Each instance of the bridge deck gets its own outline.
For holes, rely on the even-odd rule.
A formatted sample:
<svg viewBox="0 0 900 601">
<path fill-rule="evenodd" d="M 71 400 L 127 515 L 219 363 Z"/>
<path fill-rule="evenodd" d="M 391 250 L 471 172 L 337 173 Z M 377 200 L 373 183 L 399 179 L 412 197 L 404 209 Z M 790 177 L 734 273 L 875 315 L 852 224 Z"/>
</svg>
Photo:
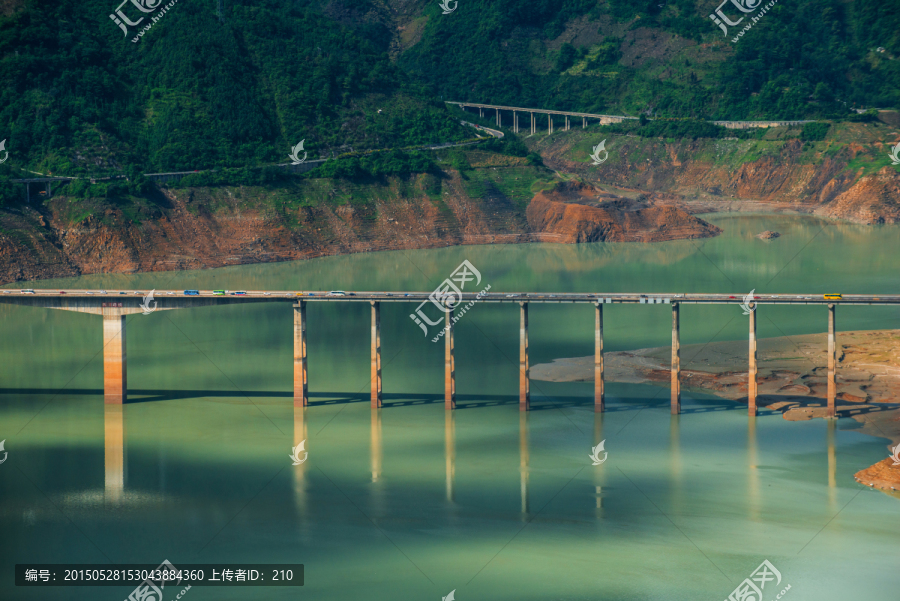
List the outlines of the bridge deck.
<svg viewBox="0 0 900 601">
<path fill-rule="evenodd" d="M 227 303 L 248 302 L 293 302 L 300 300 L 315 302 L 420 302 L 432 298 L 432 292 L 413 292 L 359 291 L 338 293 L 325 291 L 226 291 L 223 295 L 211 290 L 199 290 L 197 295 L 186 295 L 184 290 L 154 290 L 154 300 L 163 306 L 166 300 L 178 300 L 180 308 L 195 302 L 198 306 L 207 305 L 214 299 Z M 679 293 L 613 293 L 489 292 L 484 294 L 462 293 L 460 300 L 499 303 L 522 303 L 659 304 L 744 304 L 745 294 Z M 139 303 L 151 290 L 32 289 L 1 289 L 0 301 L 9 301 L 18 304 L 43 304 L 48 298 L 86 301 Z M 840 299 L 828 298 L 822 294 L 759 294 L 753 296 L 752 302 L 759 304 L 789 304 L 900 305 L 900 295 L 843 294 Z"/>
</svg>

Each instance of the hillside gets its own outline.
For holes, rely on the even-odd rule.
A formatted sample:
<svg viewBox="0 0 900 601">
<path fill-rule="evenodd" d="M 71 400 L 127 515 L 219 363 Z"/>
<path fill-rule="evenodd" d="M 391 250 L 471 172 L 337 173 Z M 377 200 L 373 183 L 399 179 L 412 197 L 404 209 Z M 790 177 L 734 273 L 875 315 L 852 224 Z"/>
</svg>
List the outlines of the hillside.
<svg viewBox="0 0 900 601">
<path fill-rule="evenodd" d="M 725 35 L 710 17 L 720 3 L 692 0 L 633 2 L 625 0 L 503 0 L 475 5 L 462 4 L 450 15 L 441 15 L 436 3 L 416 2 L 423 14 L 409 14 L 400 36 L 405 40 L 399 63 L 416 76 L 431 83 L 445 99 L 599 113 L 720 119 L 767 119 L 838 118 L 854 106 L 897 108 L 900 100 L 900 3 L 869 0 L 802 0 L 777 4 L 763 12 L 759 0 L 745 1 L 743 14 L 731 2 L 721 8 L 727 19 L 745 19 Z M 760 19 L 735 42 L 734 38 L 755 17 Z"/>
<path fill-rule="evenodd" d="M 222 15 L 216 15 L 216 2 L 142 2 L 142 13 L 130 2 L 118 12 L 105 1 L 9 0 L 0 9 L 0 125 L 13 165 L 44 173 L 104 175 L 262 165 L 285 160 L 290 149 L 302 139 L 311 158 L 348 151 L 460 140 L 466 136 L 439 98 L 585 111 L 717 119 L 846 118 L 852 106 L 900 107 L 900 5 L 872 0 L 799 0 L 792 6 L 777 4 L 735 43 L 708 18 L 715 7 L 692 0 L 634 3 L 623 0 L 506 0 L 484 4 L 461 4 L 444 16 L 437 2 L 422 0 L 229 0 Z"/>
<path fill-rule="evenodd" d="M 290 150 L 303 139 L 310 159 L 348 151 L 460 140 L 472 135 L 449 117 L 442 103 L 389 59 L 390 35 L 385 26 L 366 19 L 366 11 L 335 14 L 313 3 L 280 0 L 228 1 L 222 22 L 215 13 L 216 2 L 176 2 L 163 13 L 160 0 L 145 0 L 142 5 L 154 10 L 143 16 L 131 2 L 122 7 L 122 16 L 139 26 L 120 28 L 110 17 L 116 6 L 104 0 L 80 2 L 9 0 L 0 14 L 0 127 L 12 164 L 42 173 L 105 175 L 252 166 L 287 161 Z"/>
<path fill-rule="evenodd" d="M 789 210 L 812 213 L 867 224 L 900 222 L 900 172 L 891 164 L 890 147 L 900 142 L 900 128 L 877 122 L 835 124 L 818 140 L 802 140 L 801 128 L 774 128 L 756 131 L 751 138 L 663 138 L 616 134 L 608 127 L 593 127 L 533 136 L 525 139 L 529 147 L 543 156 L 546 165 L 560 172 L 572 174 L 594 184 L 643 193 L 662 204 L 675 204 L 693 212 L 741 210 L 741 202 L 756 210 Z M 591 147 L 604 140 L 610 158 L 600 165 L 594 165 L 590 159 Z"/>
<path fill-rule="evenodd" d="M 229 0 L 219 16 L 214 3 L 141 1 L 118 10 L 98 0 L 72 5 L 56 0 L 10 0 L 0 5 L 0 129 L 9 156 L 0 166 L 0 277 L 6 281 L 90 272 L 196 268 L 371 250 L 519 240 L 654 240 L 715 234 L 688 213 L 752 208 L 810 212 L 863 223 L 900 222 L 900 179 L 887 154 L 900 140 L 896 110 L 856 114 L 853 106 L 898 108 L 900 99 L 900 5 L 869 0 L 778 3 L 741 36 L 724 37 L 707 4 L 685 0 L 633 4 L 618 0 L 509 0 L 479 5 L 459 4 L 448 14 L 426 0 Z M 492 119 L 444 105 L 440 98 L 642 116 L 625 124 L 517 136 L 506 128 L 503 140 L 483 140 L 474 147 L 434 153 L 413 148 L 471 140 L 474 132 L 459 120 L 491 126 Z M 557 202 L 540 192 L 571 178 L 631 200 L 619 204 Z M 35 174 L 82 176 L 25 206 L 23 188 L 8 180 Z M 819 119 L 798 128 L 727 130 L 704 119 Z M 302 139 L 308 159 L 337 157 L 301 177 L 276 167 Z M 153 183 L 141 173 L 198 171 L 175 183 Z M 588 153 L 604 139 L 609 159 L 594 166 Z"/>
</svg>

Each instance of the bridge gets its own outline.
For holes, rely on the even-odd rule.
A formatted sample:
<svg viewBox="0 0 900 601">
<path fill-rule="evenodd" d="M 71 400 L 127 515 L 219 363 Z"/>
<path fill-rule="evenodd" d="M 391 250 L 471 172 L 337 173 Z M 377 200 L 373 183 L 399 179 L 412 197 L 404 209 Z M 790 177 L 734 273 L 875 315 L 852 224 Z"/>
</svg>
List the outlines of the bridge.
<svg viewBox="0 0 900 601">
<path fill-rule="evenodd" d="M 672 415 L 681 413 L 680 344 L 680 305 L 745 304 L 743 295 L 716 294 L 606 293 L 458 293 L 450 297 L 436 298 L 434 293 L 412 292 L 212 291 L 154 290 L 153 310 L 170 310 L 243 303 L 290 303 L 293 309 L 294 355 L 294 404 L 299 407 L 308 406 L 307 329 L 307 304 L 323 302 L 363 302 L 371 305 L 371 406 L 377 408 L 382 406 L 380 303 L 433 303 L 447 316 L 443 332 L 445 347 L 444 403 L 447 410 L 456 409 L 454 326 L 454 310 L 466 301 L 519 304 L 520 319 L 519 407 L 522 412 L 530 409 L 528 341 L 528 310 L 531 303 L 581 303 L 594 305 L 595 361 L 594 412 L 603 412 L 605 408 L 603 347 L 603 308 L 610 304 L 670 305 L 672 314 L 671 409 Z M 2 289 L 0 303 L 88 313 L 101 316 L 103 321 L 104 396 L 106 404 L 121 404 L 127 401 L 126 316 L 145 312 L 145 298 L 151 291 L 119 290 Z M 835 313 L 837 305 L 900 305 L 900 296 L 762 294 L 746 300 L 752 310 L 749 315 L 748 378 L 748 413 L 752 416 L 757 414 L 757 363 L 756 308 L 760 305 L 822 305 L 828 308 L 827 385 L 828 416 L 835 417 L 836 370 L 836 347 Z M 425 316 L 418 311 L 409 316 L 418 324 L 422 324 L 416 315 Z"/>
<path fill-rule="evenodd" d="M 456 105 L 463 109 L 470 108 L 478 108 L 480 117 L 484 117 L 484 109 L 495 110 L 495 120 L 498 127 L 502 127 L 502 115 L 500 111 L 512 112 L 514 133 L 520 133 L 518 113 L 530 113 L 530 133 L 535 134 L 537 130 L 536 115 L 546 115 L 548 123 L 548 134 L 552 134 L 554 130 L 553 115 L 560 115 L 564 117 L 564 128 L 567 132 L 570 128 L 570 118 L 582 118 L 582 129 L 587 127 L 588 119 L 597 119 L 601 125 L 619 123 L 629 120 L 638 120 L 638 117 L 611 115 L 529 108 L 467 102 L 445 101 L 446 104 Z M 780 121 L 766 120 L 762 121 L 711 121 L 711 123 L 730 129 L 738 129 L 761 128 L 802 125 L 811 122 L 806 120 Z"/>
</svg>

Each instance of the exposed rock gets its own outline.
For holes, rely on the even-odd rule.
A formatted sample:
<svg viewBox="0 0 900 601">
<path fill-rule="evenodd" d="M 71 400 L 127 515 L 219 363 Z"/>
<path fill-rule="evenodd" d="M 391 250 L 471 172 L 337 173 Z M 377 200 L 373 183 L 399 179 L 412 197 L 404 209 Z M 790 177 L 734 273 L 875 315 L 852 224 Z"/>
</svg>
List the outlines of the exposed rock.
<svg viewBox="0 0 900 601">
<path fill-rule="evenodd" d="M 745 160 L 747 153 L 755 154 L 755 141 L 712 139 L 670 141 L 623 136 L 609 136 L 606 147 L 615 158 L 598 167 L 577 158 L 584 156 L 585 136 L 595 140 L 596 134 L 571 132 L 566 136 L 526 139 L 529 149 L 540 153 L 546 166 L 557 171 L 576 175 L 590 182 L 634 191 L 674 193 L 682 197 L 681 207 L 693 213 L 743 210 L 812 213 L 862 224 L 900 223 L 900 170 L 889 165 L 868 176 L 864 167 L 849 169 L 853 161 L 883 160 L 890 146 L 900 141 L 895 132 L 864 128 L 859 124 L 844 124 L 844 137 L 861 139 L 865 144 L 847 144 L 826 151 L 821 144 L 812 161 L 801 140 L 793 139 L 771 144 L 763 155 L 754 160 Z M 711 158 L 733 157 L 731 162 Z"/>
<path fill-rule="evenodd" d="M 538 193 L 532 200 L 526 212 L 529 227 L 534 231 L 543 235 L 542 239 L 568 243 L 607 241 L 633 241 L 654 242 L 667 240 L 704 238 L 718 235 L 722 230 L 673 206 L 650 206 L 642 199 L 634 200 L 600 192 L 594 188 L 585 184 L 565 183 L 557 186 L 554 190 Z"/>
<path fill-rule="evenodd" d="M 764 240 L 774 239 L 775 238 L 780 237 L 780 233 L 771 230 L 767 230 L 755 236 L 758 238 Z"/>
<path fill-rule="evenodd" d="M 855 474 L 854 478 L 861 483 L 868 486 L 885 490 L 900 490 L 900 466 L 895 466 L 892 458 L 888 458 L 865 469 L 861 470 Z"/>
</svg>

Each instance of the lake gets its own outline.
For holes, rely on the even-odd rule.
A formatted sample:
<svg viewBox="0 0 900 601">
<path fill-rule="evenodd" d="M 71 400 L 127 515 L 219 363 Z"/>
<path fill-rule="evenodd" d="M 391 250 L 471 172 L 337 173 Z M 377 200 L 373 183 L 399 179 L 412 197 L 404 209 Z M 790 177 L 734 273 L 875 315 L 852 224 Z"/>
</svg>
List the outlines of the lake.
<svg viewBox="0 0 900 601">
<path fill-rule="evenodd" d="M 855 420 L 788 422 L 768 410 L 749 421 L 745 407 L 704 394 L 683 392 L 683 415 L 671 417 L 667 388 L 607 383 L 607 413 L 594 415 L 592 383 L 531 382 L 532 412 L 518 412 L 518 306 L 477 304 L 456 325 L 457 411 L 443 409 L 443 342 L 433 343 L 409 317 L 416 304 L 381 304 L 384 409 L 369 409 L 369 304 L 310 302 L 308 312 L 310 407 L 296 410 L 292 402 L 292 312 L 289 304 L 249 304 L 133 315 L 127 321 L 129 403 L 120 408 L 102 403 L 102 320 L 92 315 L 0 305 L 0 437 L 9 456 L 0 466 L 0 599 L 123 600 L 134 587 L 14 587 L 13 563 L 297 563 L 306 566 L 303 588 L 191 587 L 185 599 L 439 600 L 454 590 L 457 600 L 724 600 L 767 559 L 780 574 L 763 589 L 763 600 L 782 599 L 856 599 L 896 601 L 900 582 L 900 498 L 859 486 L 852 474 L 888 456 L 887 440 L 862 435 Z M 648 244 L 623 243 L 498 245 L 362 254 L 203 271 L 88 276 L 5 286 L 145 289 L 432 290 L 465 259 L 481 272 L 479 290 L 560 292 L 899 293 L 900 226 L 855 226 L 804 216 L 721 214 L 703 216 L 725 230 L 719 238 Z M 530 307 L 530 358 L 532 364 L 593 354 L 593 308 L 588 305 L 537 305 Z M 667 305 L 614 305 L 605 308 L 605 348 L 619 350 L 668 345 L 671 340 L 671 311 Z M 747 338 L 747 319 L 736 306 L 684 305 L 681 312 L 682 345 Z M 762 307 L 757 315 L 760 338 L 825 332 L 828 312 L 821 306 Z M 900 328 L 900 312 L 891 307 L 838 307 L 838 330 Z M 591 448 L 603 440 L 608 457 L 601 465 L 591 465 Z M 292 466 L 291 449 L 304 439 L 308 460 Z M 766 229 L 782 236 L 766 242 L 753 237 Z"/>
</svg>

